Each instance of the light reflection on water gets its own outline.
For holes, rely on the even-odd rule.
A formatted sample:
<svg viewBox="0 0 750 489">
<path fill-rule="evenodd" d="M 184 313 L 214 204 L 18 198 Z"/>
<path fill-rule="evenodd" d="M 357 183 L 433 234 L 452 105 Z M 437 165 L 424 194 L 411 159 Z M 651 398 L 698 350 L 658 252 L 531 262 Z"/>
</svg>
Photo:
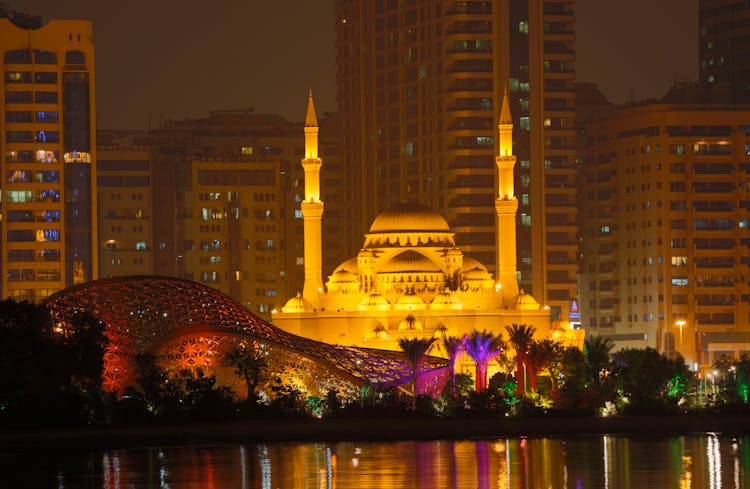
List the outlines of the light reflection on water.
<svg viewBox="0 0 750 489">
<path fill-rule="evenodd" d="M 457 488 L 501 489 L 530 488 L 713 488 L 732 487 L 738 489 L 750 486 L 750 437 L 733 438 L 710 434 L 703 436 L 645 438 L 608 436 L 561 439 L 533 438 L 516 438 L 480 441 L 412 441 L 385 443 L 319 443 L 263 444 L 145 448 L 92 452 L 66 452 L 0 453 L 0 472 L 3 487 L 19 487 L 84 489 L 159 488 L 166 489 L 259 488 L 264 489 Z"/>
</svg>

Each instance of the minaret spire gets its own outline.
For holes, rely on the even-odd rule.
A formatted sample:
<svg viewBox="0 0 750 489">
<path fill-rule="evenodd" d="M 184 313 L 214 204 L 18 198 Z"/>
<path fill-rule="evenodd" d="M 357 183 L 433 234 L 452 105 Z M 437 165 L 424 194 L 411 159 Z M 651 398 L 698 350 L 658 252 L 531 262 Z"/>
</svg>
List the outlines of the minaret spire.
<svg viewBox="0 0 750 489">
<path fill-rule="evenodd" d="M 321 222 L 324 209 L 324 205 L 320 198 L 320 170 L 322 166 L 322 161 L 318 156 L 318 133 L 319 129 L 313 102 L 312 91 L 310 88 L 304 128 L 305 144 L 305 153 L 301 163 L 304 171 L 305 193 L 301 208 L 304 224 L 304 266 L 305 276 L 302 296 L 317 308 L 320 301 L 319 294 L 323 291 L 322 270 L 322 241 Z"/>
<path fill-rule="evenodd" d="M 518 295 L 518 287 L 516 263 L 516 217 L 518 206 L 514 188 L 514 167 L 517 159 L 513 154 L 512 139 L 513 123 L 510 108 L 507 86 L 505 87 L 498 128 L 498 154 L 496 158 L 497 184 L 497 194 L 495 203 L 496 215 L 496 275 L 498 284 L 502 287 L 502 292 L 506 305 Z"/>
<path fill-rule="evenodd" d="M 312 88 L 310 88 L 309 93 L 307 109 L 305 121 L 305 127 L 318 127 L 318 124 L 315 111 L 313 100 Z"/>
</svg>

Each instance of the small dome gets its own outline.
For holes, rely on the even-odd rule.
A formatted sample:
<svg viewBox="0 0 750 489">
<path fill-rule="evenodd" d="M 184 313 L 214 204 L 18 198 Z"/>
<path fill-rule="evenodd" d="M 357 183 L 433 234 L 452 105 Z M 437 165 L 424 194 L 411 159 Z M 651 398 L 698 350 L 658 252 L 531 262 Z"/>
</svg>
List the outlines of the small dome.
<svg viewBox="0 0 750 489">
<path fill-rule="evenodd" d="M 418 310 L 425 309 L 425 303 L 423 299 L 419 296 L 414 294 L 405 294 L 400 296 L 398 300 L 394 306 L 394 308 L 398 309 L 407 310 Z"/>
<path fill-rule="evenodd" d="M 414 202 L 401 203 L 388 210 L 383 212 L 376 217 L 369 230 L 369 233 L 410 232 L 450 232 L 450 229 L 445 219 L 438 213 L 431 210 L 427 207 Z"/>
<path fill-rule="evenodd" d="M 360 311 L 361 310 L 375 309 L 378 310 L 386 310 L 390 309 L 390 304 L 386 298 L 380 294 L 376 292 L 372 292 L 363 298 L 358 307 Z"/>
<path fill-rule="evenodd" d="M 359 287 L 360 283 L 358 277 L 354 274 L 346 269 L 340 268 L 331 275 L 329 277 L 326 283 L 326 287 L 329 293 L 334 294 L 350 294 L 359 291 Z"/>
<path fill-rule="evenodd" d="M 463 305 L 459 298 L 452 292 L 448 289 L 445 289 L 444 291 L 436 296 L 435 297 L 430 304 L 430 309 L 436 310 L 457 309 L 462 309 Z"/>
<path fill-rule="evenodd" d="M 358 261 L 356 257 L 345 261 L 338 266 L 334 271 L 334 273 L 341 271 L 346 271 L 351 272 L 356 274 L 358 270 Z"/>
<path fill-rule="evenodd" d="M 412 250 L 408 250 L 398 254 L 392 258 L 385 264 L 381 268 L 378 273 L 429 273 L 442 272 L 441 268 L 425 256 Z"/>
<path fill-rule="evenodd" d="M 340 269 L 333 273 L 329 278 L 330 283 L 337 284 L 344 284 L 359 283 L 358 277 L 351 272 L 345 269 Z"/>
<path fill-rule="evenodd" d="M 313 312 L 314 310 L 312 303 L 302 297 L 301 293 L 298 292 L 296 296 L 288 300 L 286 304 L 282 308 L 282 312 L 286 313 Z"/>
<path fill-rule="evenodd" d="M 482 267 L 475 267 L 465 272 L 464 276 L 464 280 L 471 281 L 483 281 L 491 278 L 490 274 Z"/>
<path fill-rule="evenodd" d="M 400 323 L 398 329 L 401 330 L 423 330 L 423 324 L 411 314 L 409 314 Z"/>
<path fill-rule="evenodd" d="M 474 258 L 464 255 L 462 262 L 462 268 L 464 272 L 477 268 L 487 271 L 487 268 Z"/>
<path fill-rule="evenodd" d="M 517 296 L 516 303 L 516 309 L 521 310 L 538 310 L 540 306 L 538 302 L 529 294 L 526 294 L 522 288 Z"/>
</svg>

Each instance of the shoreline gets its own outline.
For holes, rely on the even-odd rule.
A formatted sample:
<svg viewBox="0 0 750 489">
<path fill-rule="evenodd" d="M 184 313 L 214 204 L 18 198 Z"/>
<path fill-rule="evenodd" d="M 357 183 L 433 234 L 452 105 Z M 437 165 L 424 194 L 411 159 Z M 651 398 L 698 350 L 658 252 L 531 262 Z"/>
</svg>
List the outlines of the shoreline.
<svg viewBox="0 0 750 489">
<path fill-rule="evenodd" d="M 569 417 L 453 419 L 437 418 L 392 418 L 258 419 L 186 424 L 128 425 L 0 432 L 0 452 L 12 450 L 78 449 L 112 449 L 150 446 L 209 445 L 237 443 L 372 442 L 447 440 L 477 440 L 510 437 L 550 438 L 605 435 L 618 436 L 675 436 L 714 433 L 726 435 L 750 435 L 750 416 L 737 414 L 725 415 L 689 415 L 613 417 L 609 418 Z"/>
</svg>

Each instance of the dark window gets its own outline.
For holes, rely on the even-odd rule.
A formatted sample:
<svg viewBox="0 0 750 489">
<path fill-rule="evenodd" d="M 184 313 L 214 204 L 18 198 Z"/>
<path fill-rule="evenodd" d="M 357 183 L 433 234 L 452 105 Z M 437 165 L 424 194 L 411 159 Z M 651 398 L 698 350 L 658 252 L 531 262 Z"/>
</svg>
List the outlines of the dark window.
<svg viewBox="0 0 750 489">
<path fill-rule="evenodd" d="M 98 160 L 97 165 L 97 170 L 112 171 L 126 171 L 149 170 L 149 160 Z"/>
<path fill-rule="evenodd" d="M 56 104 L 58 101 L 58 96 L 57 92 L 35 92 L 35 103 L 49 103 Z"/>
<path fill-rule="evenodd" d="M 65 64 L 70 65 L 81 65 L 85 64 L 85 56 L 83 52 L 75 50 L 65 52 Z"/>
<path fill-rule="evenodd" d="M 6 122 L 33 122 L 32 112 L 24 111 L 6 111 Z"/>
<path fill-rule="evenodd" d="M 34 83 L 41 84 L 57 84 L 57 72 L 34 72 Z"/>
<path fill-rule="evenodd" d="M 31 55 L 29 50 L 25 49 L 23 50 L 16 50 L 6 51 L 4 54 L 4 64 L 31 64 Z"/>
<path fill-rule="evenodd" d="M 21 92 L 7 91 L 5 94 L 5 103 L 32 103 L 33 99 L 32 96 L 32 92 Z"/>
<path fill-rule="evenodd" d="M 7 230 L 7 238 L 9 242 L 34 242 L 36 239 L 36 235 L 35 231 L 31 230 Z"/>
<path fill-rule="evenodd" d="M 40 64 L 57 64 L 57 60 L 56 53 L 50 51 L 42 50 L 34 50 L 34 57 L 35 63 Z"/>
<path fill-rule="evenodd" d="M 6 131 L 6 142 L 12 143 L 13 142 L 34 142 L 34 132 L 30 131 Z"/>
</svg>

